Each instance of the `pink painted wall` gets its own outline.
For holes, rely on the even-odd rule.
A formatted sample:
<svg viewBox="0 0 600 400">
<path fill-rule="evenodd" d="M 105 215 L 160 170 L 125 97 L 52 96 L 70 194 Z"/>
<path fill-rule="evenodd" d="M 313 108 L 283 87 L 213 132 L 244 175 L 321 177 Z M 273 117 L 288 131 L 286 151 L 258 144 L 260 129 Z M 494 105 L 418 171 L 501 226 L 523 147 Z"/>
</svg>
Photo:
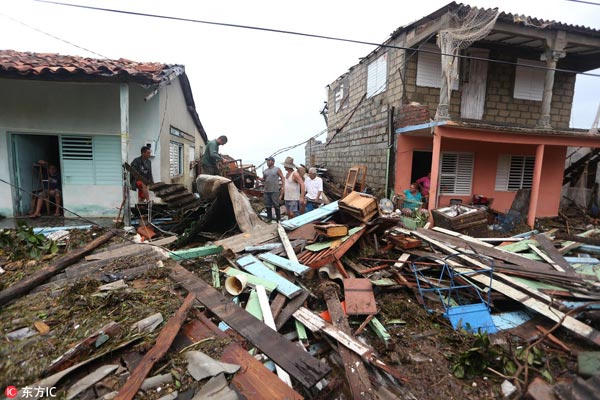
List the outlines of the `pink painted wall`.
<svg viewBox="0 0 600 400">
<path fill-rule="evenodd" d="M 498 158 L 500 154 L 523 155 L 535 156 L 536 144 L 496 143 L 450 139 L 442 136 L 441 146 L 443 151 L 450 151 L 471 152 L 475 154 L 472 188 L 472 194 L 479 194 L 493 199 L 492 209 L 505 213 L 510 207 L 516 192 L 498 192 L 494 191 Z M 538 217 L 554 216 L 558 214 L 562 183 L 566 147 L 546 145 L 545 150 L 537 213 Z M 407 188 L 410 183 L 412 156 L 412 150 L 427 150 L 432 148 L 432 142 L 431 137 L 416 137 L 398 135 L 397 145 L 395 193 Z M 450 200 L 455 198 L 462 199 L 465 204 L 471 202 L 471 196 L 444 195 L 439 197 L 438 207 L 448 206 Z"/>
</svg>

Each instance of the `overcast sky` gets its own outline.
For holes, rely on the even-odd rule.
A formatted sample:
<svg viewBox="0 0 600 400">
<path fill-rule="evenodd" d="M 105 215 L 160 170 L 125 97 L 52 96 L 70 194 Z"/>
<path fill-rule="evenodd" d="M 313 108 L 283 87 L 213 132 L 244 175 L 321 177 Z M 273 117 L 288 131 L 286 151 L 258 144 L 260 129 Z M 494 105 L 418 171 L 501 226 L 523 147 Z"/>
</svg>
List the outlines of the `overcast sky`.
<svg viewBox="0 0 600 400">
<path fill-rule="evenodd" d="M 279 149 L 303 142 L 327 128 L 320 112 L 326 98 L 326 87 L 375 48 L 371 46 L 260 31 L 94 11 L 41 3 L 29 0 L 0 0 L 0 48 L 20 51 L 47 52 L 94 57 L 98 55 L 38 32 L 35 28 L 109 58 L 184 64 L 191 84 L 199 116 L 210 139 L 226 133 L 230 141 L 220 152 L 257 164 Z M 307 0 L 300 1 L 222 0 L 215 1 L 165 0 L 102 0 L 65 1 L 70 3 L 186 18 L 299 32 L 381 43 L 397 28 L 412 22 L 446 5 L 448 1 L 424 0 L 416 2 L 403 1 Z M 483 1 L 463 1 L 470 6 L 497 7 L 502 11 L 600 29 L 600 6 L 564 0 L 509 0 Z M 600 78 L 578 76 L 571 126 L 588 129 L 592 124 L 600 99 Z M 279 165 L 288 154 L 298 162 L 304 162 L 304 145 L 276 157 Z M 7 16 L 32 26 L 27 28 Z"/>
</svg>

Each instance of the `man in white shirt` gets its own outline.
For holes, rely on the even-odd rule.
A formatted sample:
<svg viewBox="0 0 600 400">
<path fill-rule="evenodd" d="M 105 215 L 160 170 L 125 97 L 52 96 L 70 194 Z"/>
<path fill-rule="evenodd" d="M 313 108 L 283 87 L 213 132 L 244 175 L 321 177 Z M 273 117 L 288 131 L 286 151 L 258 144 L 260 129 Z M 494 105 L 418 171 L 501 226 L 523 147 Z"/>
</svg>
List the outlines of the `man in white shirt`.
<svg viewBox="0 0 600 400">
<path fill-rule="evenodd" d="M 321 203 L 321 198 L 323 190 L 323 182 L 321 178 L 317 176 L 317 171 L 315 167 L 311 167 L 309 170 L 308 175 L 305 179 L 306 197 L 306 212 L 312 211 L 314 209 L 319 207 Z"/>
</svg>

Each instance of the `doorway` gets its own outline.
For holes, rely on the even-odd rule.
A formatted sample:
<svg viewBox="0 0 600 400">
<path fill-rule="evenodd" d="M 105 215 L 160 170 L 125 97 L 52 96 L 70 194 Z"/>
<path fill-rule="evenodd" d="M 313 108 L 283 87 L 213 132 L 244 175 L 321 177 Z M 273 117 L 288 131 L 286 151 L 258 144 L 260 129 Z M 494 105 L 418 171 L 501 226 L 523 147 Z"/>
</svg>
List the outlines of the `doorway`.
<svg viewBox="0 0 600 400">
<path fill-rule="evenodd" d="M 415 150 L 413 153 L 411 172 L 411 178 L 410 182 L 414 182 L 418 179 L 425 176 L 431 172 L 432 151 L 419 151 Z"/>
<path fill-rule="evenodd" d="M 28 215 L 30 213 L 32 204 L 32 193 L 40 187 L 40 169 L 34 166 L 40 160 L 44 160 L 51 164 L 56 165 L 60 170 L 60 153 L 58 136 L 48 135 L 13 134 L 11 136 L 12 156 L 15 188 L 13 186 L 13 208 L 15 217 Z"/>
</svg>

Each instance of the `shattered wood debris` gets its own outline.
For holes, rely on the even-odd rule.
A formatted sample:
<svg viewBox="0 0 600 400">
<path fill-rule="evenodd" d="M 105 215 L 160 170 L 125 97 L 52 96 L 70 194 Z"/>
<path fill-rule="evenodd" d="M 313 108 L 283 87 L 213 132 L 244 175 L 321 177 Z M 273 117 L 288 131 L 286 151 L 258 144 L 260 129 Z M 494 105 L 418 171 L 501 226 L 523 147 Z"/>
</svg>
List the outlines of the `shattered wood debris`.
<svg viewBox="0 0 600 400">
<path fill-rule="evenodd" d="M 21 399 L 36 388 L 53 388 L 64 398 L 117 398 L 156 399 L 219 396 L 260 399 L 345 398 L 387 399 L 498 398 L 504 395 L 545 398 L 596 383 L 588 377 L 598 375 L 600 335 L 600 246 L 600 230 L 571 222 L 564 231 L 556 220 L 539 222 L 554 228 L 512 236 L 501 230 L 503 237 L 472 237 L 468 233 L 498 232 L 479 229 L 484 225 L 481 211 L 466 209 L 464 218 L 447 217 L 431 230 L 408 224 L 401 218 L 380 214 L 376 197 L 357 192 L 281 224 L 264 224 L 247 208 L 248 202 L 227 180 L 206 178 L 204 184 L 214 184 L 214 201 L 205 206 L 189 201 L 206 212 L 197 214 L 198 221 L 177 236 L 162 237 L 162 230 L 151 242 L 135 243 L 123 232 L 111 230 L 89 236 L 75 248 L 68 244 L 76 234 L 60 234 L 60 253 L 29 260 L 17 245 L 3 246 L 0 261 L 4 281 L 0 295 L 0 322 L 5 340 L 0 343 L 0 384 L 17 387 Z M 225 281 L 229 276 L 240 281 L 234 297 L 228 293 Z"/>
</svg>

